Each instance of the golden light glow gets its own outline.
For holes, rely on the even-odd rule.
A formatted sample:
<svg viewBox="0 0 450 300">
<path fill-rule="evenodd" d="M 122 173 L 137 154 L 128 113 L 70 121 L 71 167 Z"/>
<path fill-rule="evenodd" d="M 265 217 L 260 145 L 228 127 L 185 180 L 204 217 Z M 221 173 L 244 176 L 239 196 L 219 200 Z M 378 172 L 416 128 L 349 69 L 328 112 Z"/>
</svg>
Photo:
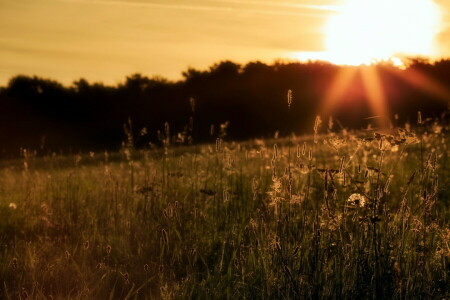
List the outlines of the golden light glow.
<svg viewBox="0 0 450 300">
<path fill-rule="evenodd" d="M 424 55 L 431 56 L 435 54 L 434 40 L 439 31 L 440 22 L 440 10 L 433 0 L 345 0 L 340 12 L 330 18 L 325 30 L 326 36 L 325 44 L 327 49 L 326 54 L 327 60 L 334 63 L 352 65 L 369 64 L 375 61 L 389 60 L 395 64 L 399 64 L 398 56 L 405 55 Z"/>
<path fill-rule="evenodd" d="M 320 114 L 327 116 L 333 113 L 334 110 L 339 103 L 339 99 L 340 101 L 354 79 L 356 74 L 356 70 L 352 68 L 345 68 L 341 69 L 331 85 L 327 90 L 325 98 L 323 102 L 325 106 L 321 109 Z"/>
<path fill-rule="evenodd" d="M 445 102 L 449 102 L 450 98 L 450 92 L 448 88 L 417 70 L 409 69 L 409 73 L 396 72 L 395 74 L 404 80 L 408 83 L 414 86 L 418 87 L 422 90 L 436 97 Z"/>
<path fill-rule="evenodd" d="M 370 66 L 368 67 L 364 67 L 361 71 L 364 86 L 365 86 L 367 98 L 370 106 L 371 110 L 375 116 L 378 116 L 377 121 L 379 128 L 383 129 L 391 126 L 389 115 L 388 106 L 386 102 L 386 98 L 382 87 L 380 78 L 374 67 Z"/>
</svg>

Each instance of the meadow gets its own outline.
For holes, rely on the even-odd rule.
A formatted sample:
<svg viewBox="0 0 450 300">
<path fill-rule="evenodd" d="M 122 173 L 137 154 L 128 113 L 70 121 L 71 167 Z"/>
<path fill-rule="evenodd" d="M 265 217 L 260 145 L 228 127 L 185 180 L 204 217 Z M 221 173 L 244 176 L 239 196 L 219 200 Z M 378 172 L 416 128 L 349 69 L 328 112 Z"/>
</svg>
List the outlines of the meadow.
<svg viewBox="0 0 450 300">
<path fill-rule="evenodd" d="M 335 130 L 317 118 L 310 136 L 277 138 L 236 143 L 219 137 L 214 144 L 176 146 L 169 135 L 162 134 L 163 147 L 156 149 L 136 149 L 131 135 L 119 153 L 102 152 L 71 155 L 36 156 L 30 151 L 22 150 L 20 159 L 0 162 L 0 298 L 5 299 L 441 299 L 450 297 L 450 195 L 449 126 L 445 121 L 423 120 L 384 132 Z"/>
</svg>

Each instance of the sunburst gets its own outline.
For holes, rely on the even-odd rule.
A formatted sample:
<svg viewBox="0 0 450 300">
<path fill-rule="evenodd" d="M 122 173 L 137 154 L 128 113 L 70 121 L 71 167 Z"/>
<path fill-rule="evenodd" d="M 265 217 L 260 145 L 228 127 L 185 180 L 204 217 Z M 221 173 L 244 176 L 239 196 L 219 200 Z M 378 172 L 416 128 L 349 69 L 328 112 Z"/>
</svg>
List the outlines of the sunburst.
<svg viewBox="0 0 450 300">
<path fill-rule="evenodd" d="M 339 13 L 331 17 L 327 25 L 325 42 L 327 50 L 323 55 L 325 59 L 333 63 L 356 66 L 360 67 L 346 67 L 341 70 L 330 87 L 325 97 L 321 113 L 329 116 L 340 103 L 341 99 L 355 79 L 356 75 L 360 75 L 364 87 L 367 100 L 373 115 L 378 116 L 377 121 L 379 128 L 386 128 L 391 125 L 389 119 L 390 114 L 386 97 L 377 68 L 373 64 L 379 62 L 388 62 L 395 66 L 405 68 L 401 57 L 421 55 L 431 56 L 435 54 L 434 38 L 439 31 L 440 21 L 440 10 L 432 0 L 348 0 L 342 5 Z M 407 82 L 446 101 L 450 100 L 450 92 L 442 85 L 418 71 L 411 69 L 406 72 L 392 68 L 388 68 L 392 73 Z"/>
</svg>

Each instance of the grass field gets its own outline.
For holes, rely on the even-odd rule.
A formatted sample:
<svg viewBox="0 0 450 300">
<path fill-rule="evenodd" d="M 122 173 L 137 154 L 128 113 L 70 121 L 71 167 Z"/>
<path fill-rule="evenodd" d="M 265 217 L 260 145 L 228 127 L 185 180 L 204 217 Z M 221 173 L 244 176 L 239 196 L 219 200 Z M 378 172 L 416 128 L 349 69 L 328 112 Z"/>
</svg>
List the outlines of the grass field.
<svg viewBox="0 0 450 300">
<path fill-rule="evenodd" d="M 218 139 L 216 144 L 184 147 L 170 145 L 168 139 L 163 150 L 136 150 L 130 143 L 119 153 L 90 153 L 85 155 L 37 157 L 24 151 L 21 160 L 1 162 L 0 175 L 0 299 L 351 299 L 440 299 L 450 297 L 450 195 L 449 126 L 429 122 L 410 129 L 394 129 L 389 135 L 370 132 L 345 132 L 321 134 L 310 138 L 290 138 L 233 143 Z"/>
</svg>

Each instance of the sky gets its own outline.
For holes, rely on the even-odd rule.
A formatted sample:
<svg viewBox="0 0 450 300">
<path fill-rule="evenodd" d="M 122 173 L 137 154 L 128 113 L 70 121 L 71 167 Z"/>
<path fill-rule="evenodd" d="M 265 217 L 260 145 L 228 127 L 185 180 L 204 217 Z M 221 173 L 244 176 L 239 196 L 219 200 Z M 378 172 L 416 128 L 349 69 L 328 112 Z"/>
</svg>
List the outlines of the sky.
<svg viewBox="0 0 450 300">
<path fill-rule="evenodd" d="M 18 74 L 33 75 L 57 80 L 68 85 L 82 77 L 91 82 L 103 82 L 107 84 L 117 84 L 133 73 L 141 73 L 149 77 L 160 76 L 173 80 L 182 79 L 181 72 L 189 68 L 204 69 L 222 60 L 230 60 L 240 63 L 259 60 L 270 64 L 278 59 L 312 58 L 323 57 L 319 54 L 326 50 L 326 41 L 331 19 L 342 11 L 344 0 L 0 0 L 0 85 L 5 86 L 10 78 Z M 450 0 L 435 0 L 434 4 L 440 12 L 439 28 L 433 37 L 435 44 L 433 57 L 450 57 Z M 409 16 L 412 22 L 420 22 L 421 16 L 417 18 Z M 415 0 L 421 2 L 434 0 Z"/>
</svg>

